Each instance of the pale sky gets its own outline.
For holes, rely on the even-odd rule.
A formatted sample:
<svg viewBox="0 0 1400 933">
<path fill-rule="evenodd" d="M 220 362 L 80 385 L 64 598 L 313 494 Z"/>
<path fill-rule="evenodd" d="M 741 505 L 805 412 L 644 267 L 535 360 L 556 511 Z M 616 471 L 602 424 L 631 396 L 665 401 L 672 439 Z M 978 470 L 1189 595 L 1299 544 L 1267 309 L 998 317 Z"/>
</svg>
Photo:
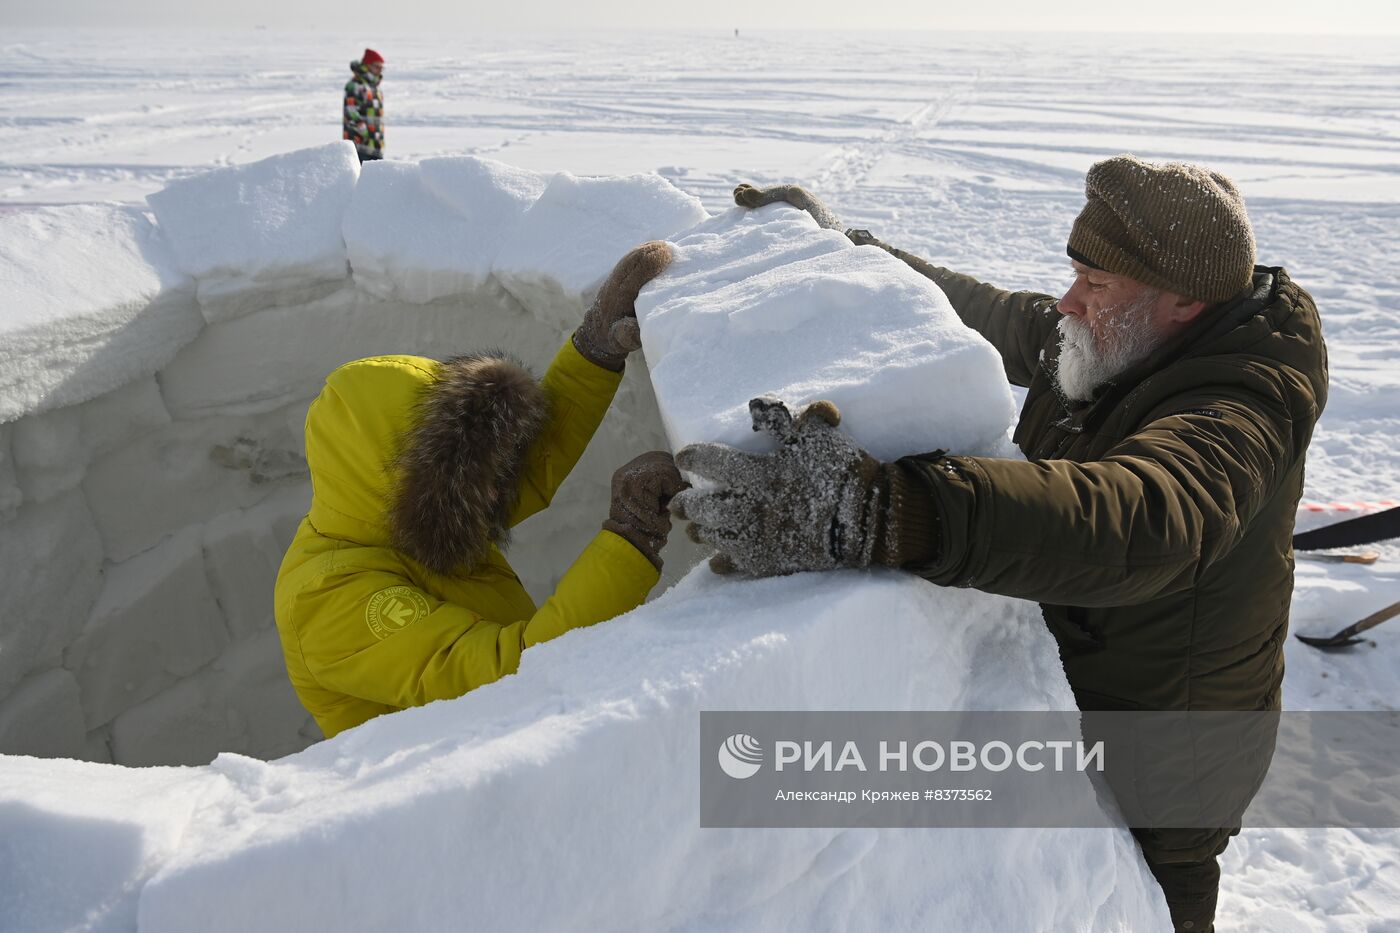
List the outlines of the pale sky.
<svg viewBox="0 0 1400 933">
<path fill-rule="evenodd" d="M 833 0 L 605 0 L 210 0 L 0 0 L 0 26 L 255 26 L 340 32 L 370 26 L 380 33 L 443 27 L 502 30 L 567 29 L 698 29 L 771 31 L 788 28 L 813 29 L 1217 32 L 1248 34 L 1287 32 L 1311 34 L 1400 35 L 1400 3 L 1395 0 L 1175 0 L 1148 4 L 1125 0 Z"/>
</svg>

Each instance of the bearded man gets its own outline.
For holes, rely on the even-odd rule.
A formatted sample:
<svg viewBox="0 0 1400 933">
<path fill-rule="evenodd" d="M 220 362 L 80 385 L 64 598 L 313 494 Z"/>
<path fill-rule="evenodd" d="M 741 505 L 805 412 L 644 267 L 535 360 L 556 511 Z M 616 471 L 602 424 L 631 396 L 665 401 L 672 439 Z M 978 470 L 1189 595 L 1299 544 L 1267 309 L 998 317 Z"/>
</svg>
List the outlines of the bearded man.
<svg viewBox="0 0 1400 933">
<path fill-rule="evenodd" d="M 715 569 L 762 575 L 876 565 L 905 568 L 935 582 L 1038 601 L 1059 648 L 1069 683 L 1082 710 L 1278 710 L 1293 577 L 1291 537 L 1309 439 L 1327 397 L 1326 355 L 1315 303 L 1280 267 L 1256 266 L 1253 232 L 1238 189 L 1222 175 L 1188 163 L 1153 164 L 1123 155 L 1094 164 L 1086 176 L 1087 202 L 1073 224 L 1067 248 L 1075 279 L 1064 295 L 1004 291 L 887 246 L 860 229 L 846 232 L 855 243 L 885 249 L 940 285 L 960 317 L 999 350 L 1008 381 L 1029 390 L 1013 437 L 1026 460 L 963 456 L 940 451 L 880 464 L 838 431 L 839 412 L 820 401 L 794 418 L 778 400 L 753 400 L 754 426 L 779 440 L 775 453 L 756 455 L 715 444 L 692 445 L 677 454 L 678 466 L 713 482 L 677 496 L 672 511 L 691 520 L 690 537 L 716 546 Z M 1161 885 L 1177 931 L 1211 930 L 1219 887 L 1218 857 L 1238 827 L 1199 830 L 1134 828 L 1148 865 Z M 840 229 L 832 212 L 800 187 L 741 187 L 734 194 L 741 207 L 786 201 L 810 212 L 821 226 Z"/>
</svg>

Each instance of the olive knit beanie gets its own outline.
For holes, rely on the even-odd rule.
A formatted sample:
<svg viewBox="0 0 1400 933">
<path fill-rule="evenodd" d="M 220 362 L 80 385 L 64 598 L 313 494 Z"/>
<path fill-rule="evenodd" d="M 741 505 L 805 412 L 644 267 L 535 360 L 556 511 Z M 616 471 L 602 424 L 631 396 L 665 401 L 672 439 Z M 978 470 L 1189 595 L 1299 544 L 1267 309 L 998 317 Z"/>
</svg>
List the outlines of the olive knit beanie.
<svg viewBox="0 0 1400 933">
<path fill-rule="evenodd" d="M 1066 247 L 1070 257 L 1090 266 L 1134 279 L 1150 286 L 1214 304 L 1234 296 L 1250 284 L 1255 257 L 1254 237 L 1242 198 L 1230 178 L 1188 163 L 1153 164 L 1125 154 L 1095 163 L 1085 177 L 1087 202 L 1075 221 Z"/>
</svg>

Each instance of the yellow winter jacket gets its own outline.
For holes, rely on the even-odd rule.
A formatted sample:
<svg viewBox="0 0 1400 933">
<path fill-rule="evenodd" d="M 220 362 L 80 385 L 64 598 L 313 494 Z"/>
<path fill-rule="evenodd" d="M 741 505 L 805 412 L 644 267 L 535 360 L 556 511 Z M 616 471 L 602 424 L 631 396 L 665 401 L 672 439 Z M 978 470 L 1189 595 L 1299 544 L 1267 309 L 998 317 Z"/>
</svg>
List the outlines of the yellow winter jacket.
<svg viewBox="0 0 1400 933">
<path fill-rule="evenodd" d="M 308 414 L 305 433 L 314 500 L 281 565 L 275 589 L 275 614 L 290 679 L 300 699 L 328 737 L 384 713 L 457 696 L 516 671 L 523 649 L 639 606 L 660 575 L 650 561 L 624 538 L 601 530 L 562 577 L 554 594 L 538 609 L 495 543 L 512 526 L 545 507 L 586 447 L 617 390 L 621 376 L 590 363 L 567 341 L 538 385 L 529 379 L 529 391 L 543 394 L 534 439 L 509 461 L 516 471 L 476 466 L 478 454 L 488 465 L 506 461 L 491 448 L 502 446 L 500 427 L 460 413 L 472 404 L 496 418 L 492 404 L 479 405 L 483 382 L 479 375 L 459 378 L 453 364 L 408 356 L 379 357 L 346 364 L 331 374 Z M 440 573 L 405 553 L 391 509 L 407 462 L 428 463 L 430 485 L 451 482 L 450 488 L 431 488 L 437 502 L 466 502 L 446 527 L 410 531 L 424 539 L 479 532 L 481 514 L 501 506 L 498 535 L 477 543 L 472 562 L 458 571 Z M 491 470 L 512 480 L 511 496 L 494 487 Z M 435 419 L 436 437 L 412 425 Z M 428 524 L 442 518 L 433 509 Z"/>
</svg>

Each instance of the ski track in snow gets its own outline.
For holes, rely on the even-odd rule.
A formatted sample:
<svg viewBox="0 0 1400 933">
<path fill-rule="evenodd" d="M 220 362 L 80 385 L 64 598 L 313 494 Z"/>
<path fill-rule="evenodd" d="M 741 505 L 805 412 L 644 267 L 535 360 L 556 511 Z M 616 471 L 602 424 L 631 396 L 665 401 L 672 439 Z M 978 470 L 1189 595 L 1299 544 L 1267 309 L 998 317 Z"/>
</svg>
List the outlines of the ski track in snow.
<svg viewBox="0 0 1400 933">
<path fill-rule="evenodd" d="M 1093 160 L 1127 150 L 1146 158 L 1200 160 L 1235 177 L 1248 199 L 1263 263 L 1283 265 L 1316 297 L 1325 319 L 1332 369 L 1331 399 L 1312 446 L 1306 499 L 1393 499 L 1400 491 L 1400 274 L 1400 42 L 1247 36 L 1245 39 L 1117 38 L 763 33 L 735 38 L 727 34 L 375 37 L 389 61 L 385 85 L 389 156 L 398 158 L 477 153 L 532 169 L 614 174 L 656 170 L 718 210 L 736 182 L 800 181 L 825 199 L 849 225 L 867 227 L 888 242 L 1007 287 L 1057 291 L 1069 277 L 1062 245 L 1080 204 L 1083 172 Z M 364 39 L 260 30 L 211 33 L 10 30 L 0 58 L 0 123 L 8 138 L 0 159 L 0 211 L 36 204 L 107 200 L 136 202 L 179 176 L 339 138 L 339 92 Z M 1400 830 L 1245 830 L 1225 854 L 1220 928 L 1269 931 L 1400 931 Z M 1400 621 L 1348 652 L 1327 655 L 1290 640 L 1284 702 L 1292 709 L 1393 709 L 1400 694 Z M 1326 634 L 1400 597 L 1400 543 L 1391 542 L 1373 567 L 1299 563 L 1293 628 Z"/>
</svg>

